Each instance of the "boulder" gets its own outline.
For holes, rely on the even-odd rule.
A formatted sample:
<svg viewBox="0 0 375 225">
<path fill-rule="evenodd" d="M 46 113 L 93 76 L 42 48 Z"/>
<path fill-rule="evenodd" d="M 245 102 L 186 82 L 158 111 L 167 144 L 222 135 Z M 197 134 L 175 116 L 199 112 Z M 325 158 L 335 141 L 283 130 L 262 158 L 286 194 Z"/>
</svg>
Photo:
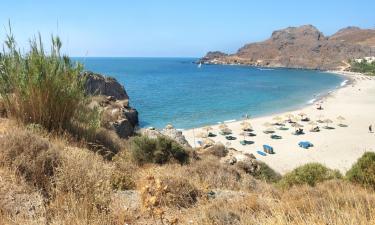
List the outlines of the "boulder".
<svg viewBox="0 0 375 225">
<path fill-rule="evenodd" d="M 183 146 L 190 148 L 191 148 L 190 144 L 188 142 L 185 138 L 185 137 L 182 133 L 182 131 L 180 131 L 172 127 L 173 128 L 166 128 L 161 130 L 161 134 L 162 134 L 174 140 Z"/>
<path fill-rule="evenodd" d="M 222 157 L 226 157 L 228 153 L 228 151 L 225 146 L 221 143 L 215 143 L 213 146 L 209 147 L 204 150 L 204 153 L 213 155 L 221 158 Z"/>
<path fill-rule="evenodd" d="M 191 148 L 190 144 L 187 141 L 181 131 L 174 129 L 176 128 L 170 127 L 172 128 L 167 128 L 160 130 L 156 129 L 152 127 L 153 128 L 145 128 L 140 130 L 140 132 L 141 134 L 149 137 L 150 138 L 156 138 L 159 136 L 164 136 L 169 138 L 175 141 L 185 147 L 190 148 Z"/>
<path fill-rule="evenodd" d="M 111 96 L 119 100 L 129 99 L 124 87 L 114 78 L 110 77 L 108 77 L 88 71 L 87 71 L 82 74 L 82 76 L 86 79 L 85 84 L 85 88 L 87 93 L 93 95 L 100 95 Z"/>
<path fill-rule="evenodd" d="M 135 130 L 139 123 L 137 110 L 129 106 L 129 98 L 123 86 L 115 79 L 110 77 L 106 77 L 102 75 L 89 72 L 85 72 L 81 75 L 86 78 L 85 88 L 87 93 L 93 96 L 90 104 L 89 102 L 89 107 L 99 107 L 102 112 L 102 124 L 105 128 L 116 131 L 119 137 L 123 138 L 127 138 L 132 135 L 133 135 Z"/>
</svg>

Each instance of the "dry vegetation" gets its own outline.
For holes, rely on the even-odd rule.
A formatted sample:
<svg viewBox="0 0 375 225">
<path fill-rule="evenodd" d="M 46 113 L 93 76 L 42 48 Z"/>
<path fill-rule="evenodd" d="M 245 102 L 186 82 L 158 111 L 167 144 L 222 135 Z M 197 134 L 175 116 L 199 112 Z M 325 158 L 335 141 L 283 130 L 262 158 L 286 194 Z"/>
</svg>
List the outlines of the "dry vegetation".
<svg viewBox="0 0 375 225">
<path fill-rule="evenodd" d="M 116 156 L 109 160 L 87 149 L 72 146 L 66 138 L 42 135 L 40 131 L 23 126 L 7 119 L 1 119 L 0 144 L 0 224 L 7 224 L 131 224 L 371 224 L 375 222 L 375 192 L 343 179 L 321 180 L 313 187 L 306 184 L 294 185 L 286 190 L 273 183 L 267 183 L 248 174 L 243 166 L 239 166 L 220 163 L 216 156 L 204 155 L 198 160 L 191 159 L 190 163 L 182 165 L 173 161 L 164 165 L 152 164 L 136 165 L 129 150 L 130 144 L 122 143 L 124 147 Z"/>
<path fill-rule="evenodd" d="M 0 118 L 0 225 L 24 224 L 73 225 L 174 224 L 215 224 L 219 225 L 232 224 L 375 224 L 375 153 L 366 153 L 344 178 L 338 173 L 318 164 L 303 166 L 282 177 L 265 164 L 250 160 L 235 164 L 221 163 L 219 159 L 229 153 L 224 149 L 214 149 L 206 154 L 197 155 L 194 151 L 185 149 L 174 141 L 163 137 L 159 138 L 135 137 L 128 140 L 119 139 L 115 134 L 90 122 L 97 121 L 96 113 L 80 105 L 87 99 L 76 80 L 78 68 L 73 68 L 68 59 L 61 57 L 58 52 L 61 43 L 55 38 L 52 58 L 44 55 L 41 44 L 34 43 L 32 52 L 25 59 L 15 50 L 11 36 L 8 45 L 10 52 L 0 56 L 0 114 L 10 119 Z M 67 98 L 64 104 L 60 106 L 59 97 Z M 64 89 L 65 82 L 72 82 L 70 88 Z M 52 94 L 55 98 L 49 100 L 43 97 Z M 64 113 L 55 109 L 70 108 Z M 59 93 L 61 86 L 66 96 Z M 29 80 L 25 74 L 32 75 Z M 35 101 L 32 105 L 27 99 Z"/>
</svg>

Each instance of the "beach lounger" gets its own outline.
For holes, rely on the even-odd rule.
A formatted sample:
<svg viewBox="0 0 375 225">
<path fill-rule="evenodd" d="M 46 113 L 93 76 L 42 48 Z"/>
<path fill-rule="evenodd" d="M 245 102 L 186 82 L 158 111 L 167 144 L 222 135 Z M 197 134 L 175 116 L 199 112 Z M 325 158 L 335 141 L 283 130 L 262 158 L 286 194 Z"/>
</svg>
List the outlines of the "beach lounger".
<svg viewBox="0 0 375 225">
<path fill-rule="evenodd" d="M 303 130 L 304 129 L 301 129 L 297 130 L 291 134 L 297 135 L 301 135 L 305 134 Z"/>
<path fill-rule="evenodd" d="M 320 128 L 319 127 L 315 127 L 311 129 L 310 128 L 310 132 L 320 132 Z"/>
<path fill-rule="evenodd" d="M 289 130 L 289 128 L 287 127 L 280 127 L 277 129 L 282 130 Z"/>
<path fill-rule="evenodd" d="M 219 134 L 224 136 L 227 135 L 233 134 L 229 132 L 226 132 L 220 131 Z"/>
<path fill-rule="evenodd" d="M 278 135 L 274 134 L 270 136 L 272 137 L 270 138 L 275 139 L 282 139 L 282 137 Z"/>
<path fill-rule="evenodd" d="M 253 133 L 249 132 L 251 133 L 247 133 L 247 136 L 252 137 L 257 136 L 255 135 L 257 134 Z"/>
<path fill-rule="evenodd" d="M 314 146 L 313 145 L 313 144 L 307 141 L 300 141 L 298 145 L 302 148 L 307 149 Z"/>
<path fill-rule="evenodd" d="M 208 135 L 208 137 L 216 137 L 218 135 L 211 133 L 213 132 L 209 132 Z"/>
<path fill-rule="evenodd" d="M 271 134 L 276 132 L 274 131 L 269 131 L 265 130 L 267 131 L 263 131 L 263 133 L 267 134 Z"/>
<path fill-rule="evenodd" d="M 269 154 L 274 154 L 274 151 L 272 147 L 268 145 L 263 145 L 263 148 L 264 152 L 268 153 Z"/>
<path fill-rule="evenodd" d="M 311 120 L 307 117 L 304 118 L 300 120 L 304 122 L 309 122 Z"/>
<path fill-rule="evenodd" d="M 240 142 L 241 145 L 248 145 L 256 143 L 254 141 L 242 140 Z"/>
<path fill-rule="evenodd" d="M 264 156 L 268 155 L 267 154 L 261 151 L 257 151 L 258 154 Z"/>
<path fill-rule="evenodd" d="M 236 140 L 238 138 L 231 136 L 226 136 L 224 137 L 228 140 Z"/>
</svg>

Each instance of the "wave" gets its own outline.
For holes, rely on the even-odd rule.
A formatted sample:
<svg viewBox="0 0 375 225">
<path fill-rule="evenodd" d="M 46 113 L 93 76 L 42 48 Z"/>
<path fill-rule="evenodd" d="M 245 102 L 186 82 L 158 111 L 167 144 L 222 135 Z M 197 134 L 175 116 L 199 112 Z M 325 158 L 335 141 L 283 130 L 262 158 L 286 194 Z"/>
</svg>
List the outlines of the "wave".
<svg viewBox="0 0 375 225">
<path fill-rule="evenodd" d="M 258 70 L 265 71 L 270 71 L 275 69 L 267 68 L 257 68 Z"/>
<path fill-rule="evenodd" d="M 315 102 L 316 102 L 317 99 L 315 98 L 311 99 L 307 102 L 307 103 L 311 105 L 312 104 Z"/>
<path fill-rule="evenodd" d="M 347 84 L 349 80 L 345 80 L 339 85 L 342 87 L 346 85 L 347 85 Z"/>
</svg>

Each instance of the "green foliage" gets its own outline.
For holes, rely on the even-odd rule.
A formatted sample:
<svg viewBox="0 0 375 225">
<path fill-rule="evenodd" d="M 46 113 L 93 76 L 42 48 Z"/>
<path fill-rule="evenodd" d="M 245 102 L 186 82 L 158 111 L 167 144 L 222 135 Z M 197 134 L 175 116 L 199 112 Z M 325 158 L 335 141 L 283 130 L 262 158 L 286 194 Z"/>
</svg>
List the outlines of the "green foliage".
<svg viewBox="0 0 375 225">
<path fill-rule="evenodd" d="M 375 75 L 375 62 L 369 63 L 371 62 L 368 62 L 364 59 L 362 59 L 361 62 L 351 61 L 350 60 L 351 68 L 350 70 L 354 72 L 358 72 L 367 74 L 371 75 Z"/>
<path fill-rule="evenodd" d="M 17 48 L 14 36 L 10 30 L 4 45 L 3 51 L 0 55 L 0 95 L 4 102 L 4 106 L 9 116 L 13 117 L 22 122 L 28 124 L 32 123 L 41 125 L 49 131 L 58 130 L 65 130 L 74 124 L 79 124 L 85 127 L 98 127 L 96 110 L 90 110 L 85 107 L 87 100 L 84 89 L 84 81 L 80 74 L 83 67 L 79 64 L 73 64 L 70 59 L 66 56 L 61 55 L 60 50 L 62 45 L 59 38 L 52 36 L 52 45 L 48 55 L 45 50 L 40 35 L 38 39 L 34 39 L 30 41 L 30 49 L 27 53 L 23 54 Z"/>
<path fill-rule="evenodd" d="M 178 143 L 168 138 L 164 137 L 158 137 L 154 139 L 150 138 L 146 136 L 142 136 L 140 137 L 136 137 L 131 140 L 131 148 L 130 146 L 131 154 L 133 159 L 136 163 L 141 165 L 147 163 L 152 163 L 163 164 L 168 162 L 172 160 L 176 160 L 181 164 L 187 163 L 189 159 L 189 156 L 185 149 Z"/>
<path fill-rule="evenodd" d="M 373 152 L 366 152 L 352 167 L 346 174 L 346 177 L 349 181 L 360 184 L 367 188 L 370 188 L 375 189 L 375 153 Z"/>
<path fill-rule="evenodd" d="M 262 162 L 258 162 L 259 166 L 259 170 L 255 171 L 256 172 L 252 175 L 257 179 L 264 180 L 264 181 L 274 183 L 272 182 L 277 182 L 281 179 L 281 175 L 279 174 L 267 165 L 266 163 Z"/>
<path fill-rule="evenodd" d="M 315 186 L 317 183 L 332 179 L 338 179 L 342 178 L 342 176 L 338 170 L 332 170 L 318 163 L 309 163 L 299 167 L 288 173 L 283 176 L 279 183 L 282 187 L 288 187 L 296 185 L 301 185 L 306 184 L 311 186 Z"/>
</svg>

